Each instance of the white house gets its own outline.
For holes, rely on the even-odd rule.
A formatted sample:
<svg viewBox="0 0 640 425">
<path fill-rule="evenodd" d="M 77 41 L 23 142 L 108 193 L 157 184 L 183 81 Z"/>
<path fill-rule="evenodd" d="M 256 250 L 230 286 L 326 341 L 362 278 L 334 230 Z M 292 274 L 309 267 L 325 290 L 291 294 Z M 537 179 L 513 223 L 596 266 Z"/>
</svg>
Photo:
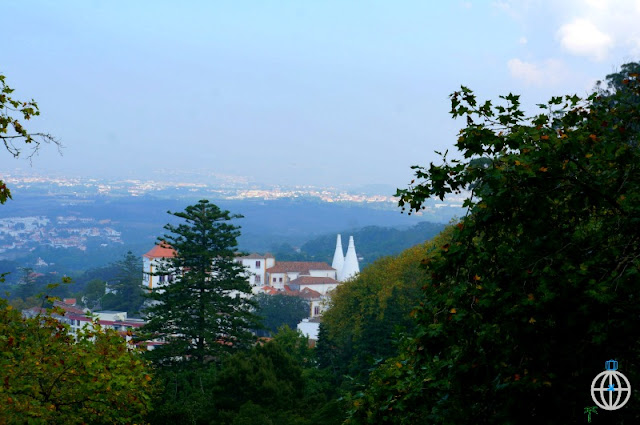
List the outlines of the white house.
<svg viewBox="0 0 640 425">
<path fill-rule="evenodd" d="M 292 290 L 296 290 L 301 291 L 306 288 L 317 292 L 322 295 L 326 295 L 330 291 L 336 288 L 340 284 L 336 279 L 329 277 L 305 276 L 298 276 L 297 278 L 289 282 L 289 286 Z"/>
<path fill-rule="evenodd" d="M 144 286 L 151 290 L 155 290 L 172 282 L 175 277 L 174 273 L 159 275 L 155 274 L 167 267 L 169 259 L 173 258 L 176 254 L 175 250 L 169 245 L 165 243 L 161 243 L 154 246 L 150 251 L 143 255 L 143 286 Z"/>
<path fill-rule="evenodd" d="M 241 263 L 247 271 L 247 279 L 251 286 L 254 293 L 261 287 L 266 284 L 266 271 L 275 265 L 275 259 L 272 254 L 267 253 L 263 255 L 255 253 L 249 255 L 236 257 L 236 261 Z"/>
<path fill-rule="evenodd" d="M 336 270 L 324 262 L 277 262 L 274 266 L 267 269 L 266 274 L 267 280 L 266 284 L 282 291 L 285 285 L 289 285 L 290 282 L 296 279 L 300 276 L 322 277 L 336 279 Z"/>
<path fill-rule="evenodd" d="M 319 335 L 319 326 L 320 324 L 318 320 L 314 319 L 303 319 L 297 326 L 297 330 L 299 331 L 308 338 L 311 345 L 314 346 L 318 339 Z"/>
</svg>

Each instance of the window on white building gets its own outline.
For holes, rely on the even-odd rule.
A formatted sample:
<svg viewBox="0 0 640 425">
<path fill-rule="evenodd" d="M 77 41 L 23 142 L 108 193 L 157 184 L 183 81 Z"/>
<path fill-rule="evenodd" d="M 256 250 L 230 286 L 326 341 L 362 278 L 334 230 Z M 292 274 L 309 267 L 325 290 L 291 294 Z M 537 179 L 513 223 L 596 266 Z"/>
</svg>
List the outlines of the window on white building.
<svg viewBox="0 0 640 425">
<path fill-rule="evenodd" d="M 257 284 L 261 283 L 261 277 L 260 275 L 256 275 L 254 281 Z"/>
<path fill-rule="evenodd" d="M 315 306 L 314 309 L 314 316 L 316 316 L 320 314 L 320 308 L 319 306 Z"/>
<path fill-rule="evenodd" d="M 260 261 L 256 261 L 255 266 L 255 268 L 260 268 L 261 264 L 261 263 Z"/>
<path fill-rule="evenodd" d="M 279 282 L 283 282 L 283 278 L 281 276 L 279 279 Z"/>
<path fill-rule="evenodd" d="M 276 277 L 273 277 L 272 282 L 276 283 L 274 282 L 276 282 Z"/>
</svg>

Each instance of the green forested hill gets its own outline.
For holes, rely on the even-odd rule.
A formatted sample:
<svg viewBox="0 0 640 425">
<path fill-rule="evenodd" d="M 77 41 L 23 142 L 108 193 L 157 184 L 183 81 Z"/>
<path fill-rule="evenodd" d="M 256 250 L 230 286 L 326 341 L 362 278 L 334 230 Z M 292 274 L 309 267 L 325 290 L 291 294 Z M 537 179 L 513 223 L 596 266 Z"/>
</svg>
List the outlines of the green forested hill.
<svg viewBox="0 0 640 425">
<path fill-rule="evenodd" d="M 443 230 L 446 225 L 439 223 L 421 222 L 413 226 L 401 228 L 374 226 L 369 226 L 354 230 L 341 231 L 343 246 L 346 254 L 349 236 L 354 236 L 356 251 L 360 259 L 360 268 L 383 256 L 394 255 L 432 238 Z M 289 260 L 305 260 L 324 261 L 331 263 L 335 249 L 336 241 L 336 233 L 331 233 L 314 238 L 303 244 L 300 248 L 300 252 L 295 251 L 290 245 L 281 245 L 275 249 L 275 258 L 282 261 Z"/>
</svg>

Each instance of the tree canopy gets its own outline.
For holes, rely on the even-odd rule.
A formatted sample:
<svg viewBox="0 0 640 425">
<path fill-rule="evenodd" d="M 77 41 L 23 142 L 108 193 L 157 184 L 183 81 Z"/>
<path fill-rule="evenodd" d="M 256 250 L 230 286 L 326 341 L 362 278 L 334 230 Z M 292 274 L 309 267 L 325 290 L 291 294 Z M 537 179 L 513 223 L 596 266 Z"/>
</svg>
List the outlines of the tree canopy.
<svg viewBox="0 0 640 425">
<path fill-rule="evenodd" d="M 0 423 L 17 424 L 27 423 L 40 424 L 107 424 L 141 422 L 149 410 L 152 391 L 151 376 L 145 360 L 113 330 L 105 330 L 98 327 L 81 330 L 74 336 L 69 332 L 70 328 L 49 314 L 44 314 L 28 318 L 7 304 L 6 300 L 0 299 L 0 387 Z M 61 311 L 51 311 L 58 314 L 65 313 Z"/>
<path fill-rule="evenodd" d="M 243 266 L 234 260 L 237 252 L 237 238 L 240 233 L 237 226 L 229 223 L 232 219 L 241 217 L 222 210 L 205 200 L 201 200 L 196 205 L 188 206 L 184 212 L 169 213 L 185 221 L 177 225 L 166 224 L 165 229 L 170 232 L 162 237 L 160 243 L 169 244 L 177 253 L 159 273 L 176 274 L 175 281 L 149 294 L 153 302 L 146 312 L 148 322 L 143 329 L 153 337 L 163 339 L 165 343 L 149 353 L 150 357 L 162 364 L 168 364 L 178 359 L 177 365 L 191 360 L 203 364 L 213 360 L 220 360 L 221 355 L 234 349 L 247 348 L 255 340 L 250 330 L 258 327 L 258 318 L 254 314 L 255 303 L 247 296 L 251 291 Z"/>
<path fill-rule="evenodd" d="M 116 308 L 127 311 L 130 316 L 138 315 L 144 301 L 144 293 L 142 287 L 142 262 L 140 257 L 136 256 L 129 250 L 120 260 L 114 263 L 114 265 L 118 271 L 116 276 L 111 286 L 115 293 L 111 303 L 107 302 L 103 307 L 108 309 Z"/>
<path fill-rule="evenodd" d="M 398 355 L 384 363 L 373 375 L 367 390 L 354 397 L 350 423 L 462 423 L 511 424 L 531 423 L 564 424 L 582 421 L 584 407 L 592 405 L 590 384 L 609 358 L 618 359 L 620 370 L 633 382 L 640 380 L 640 345 L 634 335 L 640 324 L 640 306 L 637 302 L 640 258 L 640 157 L 637 127 L 640 111 L 635 105 L 640 97 L 638 74 L 628 74 L 621 88 L 608 94 L 596 93 L 584 100 L 576 96 L 553 97 L 538 114 L 528 118 L 520 108 L 518 95 L 501 96 L 502 103 L 482 102 L 465 86 L 451 95 L 453 118 L 464 117 L 467 122 L 456 143 L 462 158 L 449 160 L 445 152 L 442 165 L 415 166 L 417 184 L 398 192 L 400 207 L 418 212 L 426 199 L 469 190 L 468 213 L 454 229 L 451 242 L 441 245 L 439 257 L 426 260 L 428 276 L 421 305 L 413 311 L 418 323 L 416 331 L 406 337 Z M 636 423 L 640 417 L 637 394 L 633 392 L 631 402 L 617 412 L 605 412 L 609 423 Z"/>
<path fill-rule="evenodd" d="M 256 295 L 254 299 L 257 305 L 256 315 L 262 318 L 262 323 L 265 329 L 260 331 L 265 336 L 269 336 L 276 333 L 279 328 L 285 325 L 292 329 L 296 328 L 298 323 L 304 318 L 309 317 L 309 303 L 302 298 L 283 294 L 270 295 L 262 293 Z"/>
<path fill-rule="evenodd" d="M 395 353 L 394 334 L 401 330 L 406 331 L 414 327 L 414 321 L 410 316 L 411 311 L 421 301 L 421 288 L 428 277 L 427 272 L 420 266 L 423 259 L 432 255 L 438 255 L 438 247 L 447 243 L 451 231 L 447 230 L 431 241 L 417 245 L 395 256 L 384 257 L 365 268 L 353 279 L 338 286 L 332 295 L 330 309 L 324 313 L 322 326 L 324 331 L 318 343 L 319 352 L 324 354 L 318 356 L 322 366 L 331 368 L 338 376 L 348 375 L 365 379 L 374 363 Z"/>
</svg>

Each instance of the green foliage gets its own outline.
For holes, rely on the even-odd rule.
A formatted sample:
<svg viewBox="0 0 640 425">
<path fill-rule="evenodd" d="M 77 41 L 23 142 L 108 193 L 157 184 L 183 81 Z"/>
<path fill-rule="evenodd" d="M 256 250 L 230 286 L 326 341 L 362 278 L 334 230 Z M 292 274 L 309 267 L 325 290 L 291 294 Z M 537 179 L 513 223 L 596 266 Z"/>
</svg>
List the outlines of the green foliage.
<svg viewBox="0 0 640 425">
<path fill-rule="evenodd" d="M 364 259 L 360 262 L 361 268 L 384 256 L 397 255 L 402 251 L 433 237 L 443 230 L 444 224 L 421 222 L 406 229 L 375 226 L 369 226 L 352 231 L 342 231 L 343 237 L 346 233 L 355 237 L 357 253 Z M 284 244 L 274 250 L 279 261 L 324 261 L 331 263 L 336 241 L 336 234 L 333 233 L 317 237 L 303 244 L 299 252 L 295 252 L 291 247 Z"/>
<path fill-rule="evenodd" d="M 266 329 L 267 336 L 275 334 L 278 329 L 284 325 L 294 329 L 301 320 L 309 316 L 309 303 L 302 298 L 281 294 L 272 295 L 262 294 L 258 294 L 253 298 L 257 305 L 256 315 L 260 316 L 263 320 L 263 324 Z"/>
<path fill-rule="evenodd" d="M 211 391 L 217 371 L 213 364 L 207 367 L 195 369 L 181 368 L 157 368 L 155 377 L 158 381 L 159 390 L 152 401 L 153 409 L 146 418 L 149 423 L 161 425 L 168 424 L 177 425 L 208 424 L 214 413 L 211 404 Z"/>
<path fill-rule="evenodd" d="M 31 146 L 31 152 L 30 157 L 38 151 L 41 143 L 53 142 L 59 145 L 53 136 L 43 133 L 29 133 L 20 120 L 23 119 L 27 121 L 40 114 L 37 103 L 33 99 L 30 101 L 20 101 L 10 97 L 14 90 L 5 84 L 6 77 L 0 73 L 0 140 L 4 145 L 7 151 L 16 158 L 21 154 L 23 148 L 15 142 L 24 143 Z M 11 199 L 11 193 L 4 182 L 0 179 L 0 204 L 4 204 L 9 199 Z"/>
<path fill-rule="evenodd" d="M 151 358 L 161 364 L 185 365 L 192 361 L 201 364 L 217 360 L 226 352 L 249 347 L 255 339 L 249 329 L 258 328 L 258 319 L 252 312 L 256 304 L 245 295 L 251 293 L 242 265 L 234 261 L 237 250 L 236 239 L 240 233 L 237 227 L 227 222 L 240 216 L 230 214 L 205 200 L 201 200 L 195 205 L 189 206 L 182 212 L 171 214 L 184 220 L 182 224 L 164 226 L 170 233 L 163 237 L 161 243 L 167 243 L 175 249 L 176 255 L 160 273 L 176 273 L 176 278 L 174 282 L 150 294 L 153 303 L 146 311 L 148 321 L 144 329 L 151 337 L 162 338 L 166 342 L 149 353 Z"/>
<path fill-rule="evenodd" d="M 0 298 L 0 404 L 0 423 L 13 424 L 106 424 L 139 422 L 150 409 L 151 377 L 145 361 L 114 331 L 101 329 L 96 324 L 94 329 L 86 329 L 78 333 L 75 340 L 69 332 L 69 327 L 47 314 L 29 318 L 24 317 Z M 63 311 L 52 311 L 59 315 Z"/>
<path fill-rule="evenodd" d="M 414 328 L 414 320 L 409 316 L 414 307 L 420 302 L 422 293 L 420 289 L 428 278 L 428 274 L 421 266 L 422 261 L 433 253 L 440 246 L 445 244 L 451 231 L 447 231 L 432 241 L 415 246 L 398 255 L 381 258 L 362 270 L 356 278 L 340 285 L 333 294 L 330 309 L 324 314 L 318 343 L 319 359 L 322 366 L 331 368 L 337 376 L 349 375 L 365 380 L 369 370 L 376 361 L 395 355 L 394 335 L 397 330 Z"/>
<path fill-rule="evenodd" d="M 627 86 L 630 81 L 637 80 L 640 75 L 640 62 L 631 62 L 622 65 L 620 71 L 615 73 L 609 74 L 606 77 L 606 88 L 602 88 L 602 81 L 597 81 L 596 88 L 601 96 L 613 99 L 612 95 L 618 93 L 627 99 L 633 99 L 633 90 L 627 90 Z"/>
<path fill-rule="evenodd" d="M 344 420 L 343 407 L 336 399 L 336 394 L 330 374 L 315 368 L 309 360 L 312 356 L 308 347 L 301 345 L 307 342 L 300 334 L 285 328 L 280 331 L 273 340 L 261 346 L 257 346 L 247 353 L 239 353 L 225 360 L 216 378 L 212 396 L 213 403 L 212 410 L 218 412 L 218 417 L 211 423 L 222 424 L 257 423 L 290 424 L 308 425 L 315 424 L 340 424 Z"/>
<path fill-rule="evenodd" d="M 100 304 L 99 303 L 105 295 L 106 287 L 106 283 L 99 279 L 93 279 L 87 283 L 82 299 L 82 303 L 88 308 L 92 310 L 101 309 L 99 308 Z"/>
<path fill-rule="evenodd" d="M 418 185 L 398 192 L 401 206 L 417 212 L 426 199 L 470 189 L 471 193 L 465 203 L 470 213 L 455 227 L 451 242 L 440 247 L 440 256 L 426 263 L 431 283 L 425 286 L 423 301 L 415 311 L 419 327 L 403 341 L 399 354 L 374 371 L 367 389 L 353 396 L 350 423 L 435 423 L 519 424 L 524 423 L 568 424 L 584 420 L 582 406 L 591 403 L 589 386 L 608 358 L 615 358 L 631 382 L 640 380 L 640 344 L 634 336 L 640 324 L 640 306 L 637 302 L 640 249 L 640 153 L 637 148 L 638 134 L 634 129 L 640 115 L 636 105 L 640 95 L 637 78 L 629 78 L 623 92 L 617 91 L 608 99 L 593 95 L 583 101 L 576 96 L 553 97 L 538 115 L 526 119 L 516 95 L 503 96 L 504 105 L 481 102 L 465 87 L 451 96 L 453 116 L 468 119 L 456 145 L 464 159 L 447 161 L 427 168 L 415 166 Z M 607 414 L 609 423 L 636 423 L 640 417 L 637 393 L 625 408 Z"/>
<path fill-rule="evenodd" d="M 304 368 L 309 368 L 316 365 L 314 351 L 309 347 L 309 340 L 301 331 L 292 329 L 285 325 L 278 329 L 278 331 L 273 338 L 273 342 L 284 349 L 288 354 L 292 356 L 299 365 Z"/>
<path fill-rule="evenodd" d="M 126 311 L 129 316 L 137 316 L 144 302 L 144 294 L 142 286 L 142 262 L 140 257 L 134 255 L 130 250 L 122 259 L 114 263 L 113 265 L 117 271 L 110 288 L 114 291 L 112 297 L 104 298 L 101 308 Z"/>
<path fill-rule="evenodd" d="M 40 306 L 43 301 L 38 297 L 34 296 L 30 296 L 23 300 L 22 298 L 16 298 L 9 300 L 9 304 L 18 311 Z"/>
<path fill-rule="evenodd" d="M 274 343 L 267 343 L 261 346 L 257 346 L 247 354 L 239 353 L 225 360 L 217 377 L 213 393 L 213 397 L 217 410 L 221 411 L 221 423 L 227 423 L 243 405 L 249 401 L 273 411 L 293 410 L 299 402 L 303 394 L 304 382 L 302 378 L 302 369 L 291 355 L 287 354 L 284 348 Z"/>
<path fill-rule="evenodd" d="M 225 358 L 220 365 L 211 363 L 198 370 L 161 368 L 158 375 L 163 384 L 162 389 L 154 401 L 154 410 L 147 419 L 154 424 L 254 424 L 292 424 L 304 425 L 321 424 L 325 425 L 340 424 L 344 421 L 344 405 L 339 401 L 331 374 L 315 367 L 313 349 L 309 348 L 307 338 L 284 326 L 269 343 L 257 345 L 246 351 L 239 351 Z"/>
</svg>

